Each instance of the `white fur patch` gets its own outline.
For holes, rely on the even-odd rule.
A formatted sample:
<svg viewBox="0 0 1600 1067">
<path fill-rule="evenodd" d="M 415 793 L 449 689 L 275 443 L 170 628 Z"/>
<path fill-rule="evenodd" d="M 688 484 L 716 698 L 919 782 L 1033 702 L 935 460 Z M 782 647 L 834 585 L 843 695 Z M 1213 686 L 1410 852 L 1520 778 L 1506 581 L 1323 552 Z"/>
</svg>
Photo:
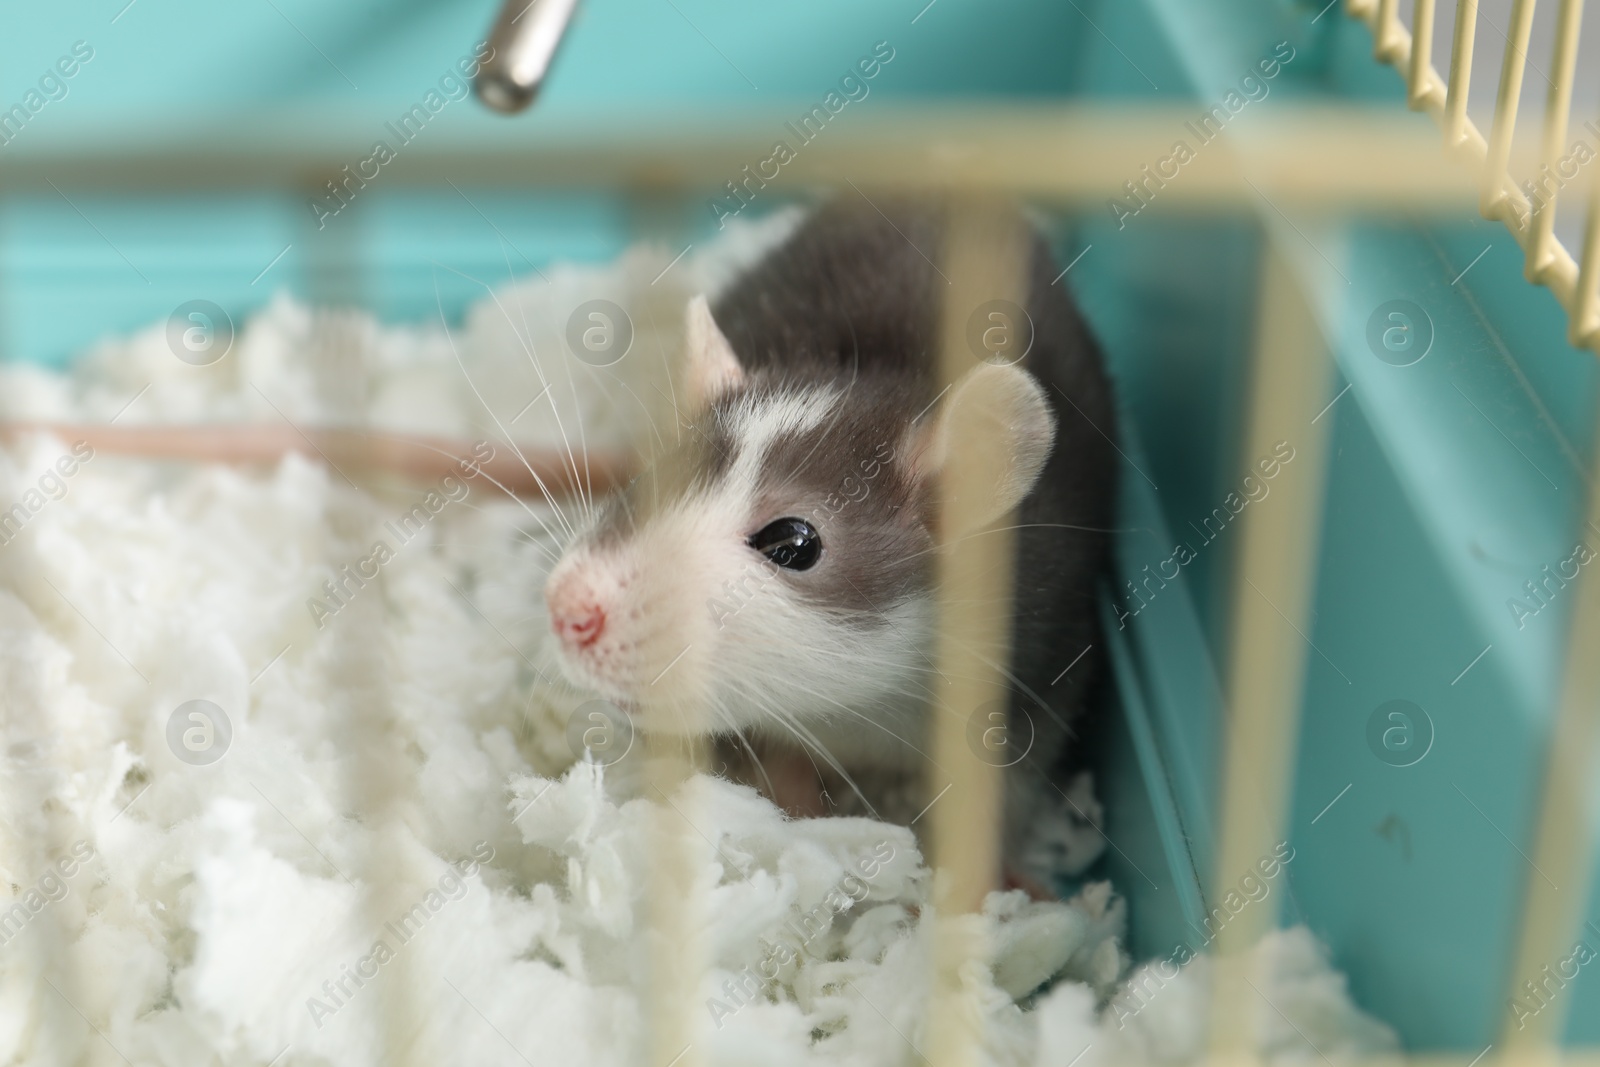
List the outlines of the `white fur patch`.
<svg viewBox="0 0 1600 1067">
<path fill-rule="evenodd" d="M 723 415 L 734 439 L 736 456 L 728 480 L 731 486 L 743 490 L 748 498 L 752 498 L 767 456 L 774 442 L 783 437 L 805 433 L 820 427 L 835 414 L 844 392 L 837 387 L 829 386 L 772 396 L 745 396 L 727 409 Z"/>
<path fill-rule="evenodd" d="M 634 705 L 647 727 L 661 732 L 692 733 L 761 727 L 820 749 L 845 748 L 874 762 L 901 763 L 923 743 L 917 733 L 931 667 L 923 654 L 931 633 L 930 607 L 920 599 L 887 606 L 882 617 L 866 620 L 843 617 L 806 600 L 793 584 L 797 578 L 777 568 L 745 543 L 755 527 L 778 516 L 756 514 L 755 494 L 772 446 L 782 437 L 818 429 L 836 412 L 843 391 L 831 387 L 802 393 L 741 398 L 723 411 L 736 452 L 727 476 L 653 515 L 618 548 L 575 547 L 560 567 L 610 568 L 617 573 L 592 585 L 627 589 L 627 603 L 611 613 L 609 630 L 590 650 L 568 653 L 567 672 L 572 680 Z"/>
</svg>

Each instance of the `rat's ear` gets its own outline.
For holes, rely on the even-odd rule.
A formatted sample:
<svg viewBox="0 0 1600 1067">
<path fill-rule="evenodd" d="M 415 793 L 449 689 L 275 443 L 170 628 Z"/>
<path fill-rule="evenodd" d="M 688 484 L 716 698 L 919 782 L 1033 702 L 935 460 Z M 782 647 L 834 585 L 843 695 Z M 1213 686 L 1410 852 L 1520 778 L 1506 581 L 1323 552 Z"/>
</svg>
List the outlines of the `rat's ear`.
<svg viewBox="0 0 1600 1067">
<path fill-rule="evenodd" d="M 960 498 L 951 499 L 949 494 L 961 490 L 946 483 L 940 491 L 960 517 L 957 529 L 945 531 L 947 537 L 959 536 L 991 523 L 1018 505 L 1034 486 L 1050 454 L 1055 434 L 1055 421 L 1043 391 L 1033 376 L 1018 367 L 985 363 L 961 377 L 933 417 L 912 429 L 910 454 L 913 470 L 918 479 L 936 478 L 950 469 L 953 450 L 960 449 L 962 461 L 976 464 L 982 476 L 965 479 L 972 487 Z"/>
<path fill-rule="evenodd" d="M 741 384 L 745 375 L 731 346 L 714 320 L 706 297 L 702 293 L 689 302 L 686 315 L 686 334 L 684 387 L 690 411 L 703 411 L 717 397 Z"/>
</svg>

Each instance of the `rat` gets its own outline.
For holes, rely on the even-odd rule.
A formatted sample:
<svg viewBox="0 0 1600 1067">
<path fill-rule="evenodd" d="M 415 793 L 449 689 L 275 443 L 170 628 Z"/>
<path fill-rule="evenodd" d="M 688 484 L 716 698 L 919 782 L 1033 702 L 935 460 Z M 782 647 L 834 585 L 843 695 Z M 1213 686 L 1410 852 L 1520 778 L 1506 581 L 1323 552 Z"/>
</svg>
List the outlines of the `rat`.
<svg viewBox="0 0 1600 1067">
<path fill-rule="evenodd" d="M 1113 395 L 1098 345 L 1065 288 L 1043 236 L 1026 222 L 1026 322 L 1004 324 L 1029 333 L 1021 360 L 980 359 L 946 391 L 939 381 L 941 303 L 950 284 L 936 264 L 949 223 L 945 208 L 924 201 L 823 205 L 711 302 L 701 295 L 687 305 L 683 361 L 672 385 L 681 425 L 676 443 L 601 506 L 565 547 L 545 584 L 553 655 L 567 681 L 619 704 L 641 731 L 713 738 L 727 774 L 758 786 L 793 815 L 867 814 L 906 824 L 925 806 L 935 627 L 934 575 L 943 433 L 957 405 L 977 398 L 998 412 L 994 499 L 978 503 L 968 526 L 1016 526 L 1008 729 L 1027 740 L 1026 754 L 1006 768 L 1003 856 L 1013 883 L 1036 887 L 1053 872 L 1026 865 L 1030 826 L 1047 807 L 1089 818 L 1063 787 L 1067 745 L 1103 671 L 1096 592 L 1108 569 L 1115 480 Z"/>
</svg>

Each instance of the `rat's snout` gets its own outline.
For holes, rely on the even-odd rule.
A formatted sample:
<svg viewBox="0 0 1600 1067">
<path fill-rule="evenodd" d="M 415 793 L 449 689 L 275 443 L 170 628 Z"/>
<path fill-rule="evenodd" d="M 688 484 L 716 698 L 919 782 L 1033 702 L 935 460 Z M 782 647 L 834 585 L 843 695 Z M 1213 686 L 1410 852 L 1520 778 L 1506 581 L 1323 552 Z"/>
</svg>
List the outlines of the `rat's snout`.
<svg viewBox="0 0 1600 1067">
<path fill-rule="evenodd" d="M 586 649 L 597 641 L 603 633 L 606 622 L 606 612 L 604 607 L 598 604 L 581 602 L 559 608 L 552 612 L 552 624 L 557 634 L 563 641 Z"/>
<path fill-rule="evenodd" d="M 610 608 L 589 575 L 579 568 L 566 568 L 552 575 L 546 587 L 546 599 L 552 630 L 563 645 L 570 649 L 585 650 L 594 645 L 605 632 Z"/>
</svg>

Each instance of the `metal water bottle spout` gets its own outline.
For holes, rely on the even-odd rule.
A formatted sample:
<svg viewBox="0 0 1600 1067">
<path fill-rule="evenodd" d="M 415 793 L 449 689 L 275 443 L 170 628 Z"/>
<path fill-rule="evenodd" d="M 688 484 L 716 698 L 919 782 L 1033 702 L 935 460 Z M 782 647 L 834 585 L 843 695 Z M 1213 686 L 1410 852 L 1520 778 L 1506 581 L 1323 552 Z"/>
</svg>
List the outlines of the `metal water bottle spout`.
<svg viewBox="0 0 1600 1067">
<path fill-rule="evenodd" d="M 505 0 L 488 38 L 492 51 L 473 82 L 477 96 L 488 107 L 506 114 L 514 114 L 527 108 L 538 95 L 576 7 L 578 0 Z"/>
</svg>

